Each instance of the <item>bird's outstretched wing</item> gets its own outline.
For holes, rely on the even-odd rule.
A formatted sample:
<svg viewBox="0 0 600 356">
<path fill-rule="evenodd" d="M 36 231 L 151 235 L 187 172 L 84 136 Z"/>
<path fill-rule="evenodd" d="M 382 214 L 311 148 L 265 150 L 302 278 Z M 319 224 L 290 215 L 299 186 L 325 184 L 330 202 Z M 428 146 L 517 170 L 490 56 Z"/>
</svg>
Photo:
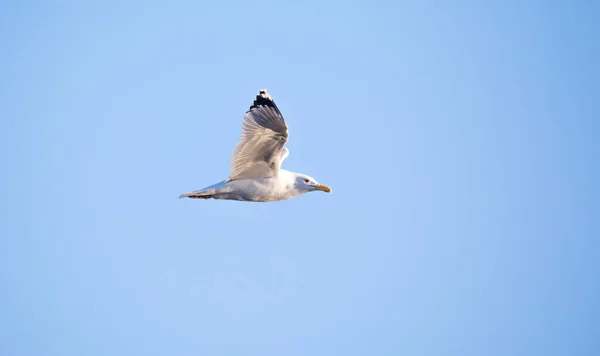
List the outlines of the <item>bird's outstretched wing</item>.
<svg viewBox="0 0 600 356">
<path fill-rule="evenodd" d="M 279 110 L 267 90 L 263 89 L 259 93 L 244 117 L 241 136 L 231 159 L 231 170 L 229 180 L 250 179 L 277 176 L 282 159 L 282 152 L 288 137 L 287 126 Z"/>
</svg>

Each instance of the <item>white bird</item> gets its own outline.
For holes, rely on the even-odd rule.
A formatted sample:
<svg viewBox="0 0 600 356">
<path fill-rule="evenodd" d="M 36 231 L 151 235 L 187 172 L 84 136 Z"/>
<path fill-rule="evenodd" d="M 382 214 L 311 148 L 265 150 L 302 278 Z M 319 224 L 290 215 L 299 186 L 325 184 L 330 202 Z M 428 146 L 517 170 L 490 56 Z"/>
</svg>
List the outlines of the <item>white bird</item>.
<svg viewBox="0 0 600 356">
<path fill-rule="evenodd" d="M 244 117 L 241 136 L 231 159 L 230 175 L 226 180 L 200 190 L 182 194 L 179 198 L 217 199 L 262 202 L 285 200 L 308 192 L 315 191 L 332 192 L 328 186 L 320 184 L 313 178 L 307 175 L 284 170 L 280 168 L 283 161 L 289 154 L 289 150 L 284 146 L 288 138 L 288 128 L 279 110 L 267 90 L 263 89 L 259 93 Z"/>
</svg>

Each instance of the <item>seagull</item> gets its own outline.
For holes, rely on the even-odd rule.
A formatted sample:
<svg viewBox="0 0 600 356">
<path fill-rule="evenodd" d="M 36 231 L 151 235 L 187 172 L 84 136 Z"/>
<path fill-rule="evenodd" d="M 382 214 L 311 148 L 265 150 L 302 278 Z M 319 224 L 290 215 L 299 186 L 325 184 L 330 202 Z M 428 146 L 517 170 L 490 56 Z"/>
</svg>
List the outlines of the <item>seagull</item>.
<svg viewBox="0 0 600 356">
<path fill-rule="evenodd" d="M 308 192 L 317 191 L 332 193 L 328 186 L 320 184 L 310 176 L 281 169 L 281 164 L 289 156 L 289 150 L 284 146 L 288 139 L 288 128 L 281 113 L 267 90 L 261 90 L 245 115 L 242 124 L 242 134 L 232 156 L 230 164 L 230 176 L 225 180 L 200 190 L 182 194 L 179 198 L 212 199 L 218 199 L 257 202 L 268 202 L 286 200 Z"/>
</svg>

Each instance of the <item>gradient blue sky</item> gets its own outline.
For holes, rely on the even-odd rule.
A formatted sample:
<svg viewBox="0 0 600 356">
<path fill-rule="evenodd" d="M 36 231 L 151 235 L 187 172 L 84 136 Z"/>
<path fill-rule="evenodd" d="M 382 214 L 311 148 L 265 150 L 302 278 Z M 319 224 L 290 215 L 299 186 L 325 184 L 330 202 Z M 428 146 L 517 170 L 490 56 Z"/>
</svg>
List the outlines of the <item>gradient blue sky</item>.
<svg viewBox="0 0 600 356">
<path fill-rule="evenodd" d="M 5 1 L 0 4 L 0 138 L 2 166 L 0 244 L 0 355 L 579 355 L 600 355 L 599 139 L 600 135 L 600 4 L 592 1 L 555 1 L 289 2 L 73 1 Z M 227 177 L 230 155 L 239 136 L 242 116 L 259 89 L 268 88 L 290 125 L 289 156 L 283 167 L 309 174 L 333 188 L 333 194 L 311 193 L 286 202 L 255 204 L 237 202 L 178 200 L 179 193 L 202 188 Z"/>
</svg>

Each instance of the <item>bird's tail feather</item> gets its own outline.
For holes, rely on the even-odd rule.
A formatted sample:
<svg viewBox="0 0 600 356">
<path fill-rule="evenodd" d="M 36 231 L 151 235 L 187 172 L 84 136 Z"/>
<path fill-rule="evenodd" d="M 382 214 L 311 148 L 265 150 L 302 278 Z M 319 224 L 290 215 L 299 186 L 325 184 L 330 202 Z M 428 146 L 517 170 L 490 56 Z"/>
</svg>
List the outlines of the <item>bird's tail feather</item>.
<svg viewBox="0 0 600 356">
<path fill-rule="evenodd" d="M 186 193 L 180 195 L 179 198 L 183 198 L 206 199 L 211 199 L 209 198 L 219 199 L 222 195 L 222 194 L 227 192 L 226 186 L 226 182 L 224 181 L 199 190 Z"/>
<path fill-rule="evenodd" d="M 180 195 L 179 198 L 184 198 L 203 199 L 209 199 L 213 197 L 213 192 L 201 191 L 195 191 L 186 193 Z"/>
</svg>

